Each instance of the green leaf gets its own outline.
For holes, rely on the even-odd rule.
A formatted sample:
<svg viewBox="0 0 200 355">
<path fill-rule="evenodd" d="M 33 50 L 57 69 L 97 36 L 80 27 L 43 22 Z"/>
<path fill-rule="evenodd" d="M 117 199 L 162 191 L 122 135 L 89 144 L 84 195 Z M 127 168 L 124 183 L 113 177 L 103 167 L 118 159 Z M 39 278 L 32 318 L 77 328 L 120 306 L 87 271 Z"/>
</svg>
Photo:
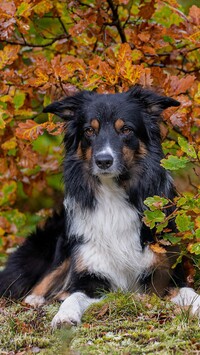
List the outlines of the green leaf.
<svg viewBox="0 0 200 355">
<path fill-rule="evenodd" d="M 188 156 L 195 159 L 197 158 L 197 155 L 195 150 L 192 144 L 189 144 L 187 140 L 182 137 L 178 137 L 178 141 L 179 145 L 180 146 L 182 151 L 186 153 L 187 155 Z"/>
<path fill-rule="evenodd" d="M 158 9 L 153 16 L 153 19 L 158 23 L 168 28 L 172 26 L 173 25 L 177 25 L 178 27 L 180 23 L 184 21 L 182 17 L 171 9 L 170 9 L 169 5 L 166 4 L 166 5 L 159 7 L 159 11 Z"/>
<path fill-rule="evenodd" d="M 20 228 L 18 235 L 25 237 L 29 235 L 34 232 L 38 223 L 44 219 L 44 217 L 37 215 L 39 214 L 34 214 L 26 213 L 25 218 L 26 216 L 26 223 L 22 226 Z"/>
<path fill-rule="evenodd" d="M 177 215 L 177 216 L 175 220 L 177 227 L 178 228 L 180 232 L 184 232 L 192 229 L 193 227 L 194 229 L 194 224 L 191 220 L 191 216 L 189 216 L 185 213 L 181 214 Z"/>
<path fill-rule="evenodd" d="M 195 243 L 191 246 L 190 251 L 191 252 L 197 255 L 200 255 L 200 242 L 196 243 Z"/>
<path fill-rule="evenodd" d="M 163 235 L 163 237 L 166 241 L 167 240 L 173 244 L 176 244 L 180 242 L 181 241 L 181 237 L 178 237 L 172 233 L 167 233 Z"/>
<path fill-rule="evenodd" d="M 13 100 L 16 111 L 17 110 L 21 107 L 23 106 L 25 99 L 26 96 L 24 92 L 17 92 L 14 97 Z"/>
<path fill-rule="evenodd" d="M 16 191 L 17 187 L 17 185 L 15 181 L 10 181 L 6 183 L 4 183 L 1 187 L 0 203 L 0 207 L 1 206 L 8 204 L 11 202 Z"/>
<path fill-rule="evenodd" d="M 150 211 L 148 210 L 144 212 L 145 218 L 144 216 L 144 221 L 148 226 L 149 224 L 150 228 L 154 228 L 156 223 L 163 222 L 166 216 L 165 215 L 162 211 L 158 210 L 154 211 Z"/>
<path fill-rule="evenodd" d="M 0 215 L 1 216 L 5 217 L 8 221 L 9 222 L 16 225 L 17 229 L 21 228 L 25 224 L 26 220 L 26 216 L 22 213 L 17 210 L 18 209 L 12 209 L 14 210 L 4 211 L 6 212 L 1 212 Z"/>
<path fill-rule="evenodd" d="M 190 160 L 186 157 L 179 157 L 170 155 L 167 159 L 163 159 L 161 160 L 161 164 L 165 169 L 172 170 L 178 170 L 186 167 L 186 166 L 189 161 Z"/>
<path fill-rule="evenodd" d="M 148 197 L 144 202 L 145 205 L 149 207 L 151 211 L 156 211 L 154 210 L 160 209 L 164 206 L 168 204 L 168 200 L 159 196 L 156 196 L 156 195 L 152 197 Z"/>
<path fill-rule="evenodd" d="M 157 225 L 156 227 L 156 231 L 157 233 L 161 233 L 163 230 L 163 229 L 167 227 L 168 223 L 167 219 L 165 222 L 164 220 L 164 222 Z"/>
<path fill-rule="evenodd" d="M 196 237 L 200 239 L 200 228 L 198 228 L 195 232 Z"/>
<path fill-rule="evenodd" d="M 25 2 L 23 2 L 18 6 L 16 14 L 18 16 L 23 16 L 27 17 L 30 13 L 29 12 L 31 8 L 31 3 Z"/>
<path fill-rule="evenodd" d="M 165 42 L 174 43 L 174 39 L 172 37 L 165 35 L 164 34 L 163 39 Z"/>
<path fill-rule="evenodd" d="M 179 207 L 184 206 L 187 202 L 187 198 L 186 197 L 182 197 L 178 199 L 177 203 L 177 207 Z"/>
</svg>

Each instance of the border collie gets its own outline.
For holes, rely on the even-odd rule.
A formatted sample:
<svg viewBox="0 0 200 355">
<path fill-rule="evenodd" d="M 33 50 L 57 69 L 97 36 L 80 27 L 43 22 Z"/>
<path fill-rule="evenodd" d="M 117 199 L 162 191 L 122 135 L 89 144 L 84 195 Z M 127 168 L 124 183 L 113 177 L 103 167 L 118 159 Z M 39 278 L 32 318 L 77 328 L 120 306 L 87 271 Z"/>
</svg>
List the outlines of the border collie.
<svg viewBox="0 0 200 355">
<path fill-rule="evenodd" d="M 171 106 L 178 106 L 179 102 L 171 98 L 161 96 L 151 91 L 136 86 L 126 92 L 114 94 L 98 94 L 93 92 L 83 91 L 47 106 L 43 111 L 54 113 L 66 121 L 66 129 L 64 139 L 65 148 L 64 169 L 65 193 L 63 210 L 49 219 L 43 229 L 38 228 L 10 257 L 5 269 L 0 275 L 0 295 L 17 299 L 22 298 L 30 305 L 39 306 L 49 299 L 55 299 L 63 301 L 58 312 L 53 319 L 52 326 L 56 327 L 63 323 L 74 325 L 80 323 L 82 314 L 90 304 L 98 301 L 104 292 L 120 289 L 124 291 L 154 293 L 162 297 L 166 294 L 172 284 L 181 288 L 171 300 L 180 305 L 191 305 L 193 313 L 198 312 L 200 305 L 200 296 L 187 286 L 183 268 L 179 263 L 175 269 L 171 269 L 180 251 L 175 247 L 168 247 L 165 254 L 156 253 L 149 245 L 155 241 L 155 232 L 145 226 L 142 219 L 145 208 L 144 201 L 148 196 L 159 195 L 172 200 L 175 195 L 172 179 L 167 171 L 159 164 L 163 156 L 159 125 L 162 111 Z M 170 228 L 175 231 L 175 227 L 171 221 Z M 166 208 L 166 214 L 171 213 L 170 208 Z"/>
</svg>

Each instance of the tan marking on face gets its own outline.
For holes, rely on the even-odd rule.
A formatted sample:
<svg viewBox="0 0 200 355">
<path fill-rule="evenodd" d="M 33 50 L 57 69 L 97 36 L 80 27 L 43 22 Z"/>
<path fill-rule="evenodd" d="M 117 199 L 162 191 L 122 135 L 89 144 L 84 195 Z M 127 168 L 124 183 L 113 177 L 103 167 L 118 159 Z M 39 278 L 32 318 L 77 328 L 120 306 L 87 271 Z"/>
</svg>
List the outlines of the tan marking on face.
<svg viewBox="0 0 200 355">
<path fill-rule="evenodd" d="M 98 120 L 97 119 L 93 119 L 91 122 L 91 126 L 94 130 L 98 132 L 99 131 L 99 127 L 100 125 Z"/>
<path fill-rule="evenodd" d="M 144 158 L 147 154 L 147 149 L 144 143 L 140 141 L 139 146 L 139 154 L 140 156 L 144 156 Z"/>
<path fill-rule="evenodd" d="M 91 147 L 87 148 L 87 149 L 85 153 L 85 158 L 87 161 L 91 161 L 92 155 L 92 148 Z"/>
<path fill-rule="evenodd" d="M 125 146 L 122 149 L 123 156 L 124 160 L 128 166 L 129 168 L 135 160 L 135 154 L 133 150 Z"/>
<path fill-rule="evenodd" d="M 117 132 L 119 132 L 122 128 L 124 125 L 124 121 L 121 119 L 117 119 L 114 124 L 114 126 Z"/>
<path fill-rule="evenodd" d="M 81 146 L 81 142 L 80 142 L 77 149 L 77 154 L 80 159 L 82 159 L 83 155 L 83 154 Z"/>
<path fill-rule="evenodd" d="M 56 285 L 56 281 L 64 274 L 68 272 L 70 264 L 70 259 L 67 259 L 58 267 L 47 275 L 32 289 L 31 293 L 38 296 L 42 296 L 45 297 L 45 296 L 53 286 L 54 282 Z"/>
</svg>

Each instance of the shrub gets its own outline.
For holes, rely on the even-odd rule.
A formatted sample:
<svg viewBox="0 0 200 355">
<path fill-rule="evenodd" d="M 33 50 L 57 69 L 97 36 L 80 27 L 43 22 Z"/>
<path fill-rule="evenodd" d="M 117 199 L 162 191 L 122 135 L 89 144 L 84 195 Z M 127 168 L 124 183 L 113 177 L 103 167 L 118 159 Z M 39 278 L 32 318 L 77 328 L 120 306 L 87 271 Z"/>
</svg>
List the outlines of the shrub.
<svg viewBox="0 0 200 355">
<path fill-rule="evenodd" d="M 187 16 L 176 0 L 135 0 L 109 0 L 105 1 L 93 0 L 54 1 L 50 0 L 0 0 L 0 75 L 1 79 L 0 120 L 1 143 L 0 164 L 0 231 L 2 251 L 19 242 L 49 210 L 56 193 L 56 199 L 60 199 L 59 189 L 60 180 L 61 142 L 62 123 L 50 114 L 42 114 L 42 107 L 63 96 L 72 94 L 80 89 L 96 90 L 100 93 L 111 93 L 124 91 L 136 83 L 149 87 L 154 87 L 160 94 L 171 96 L 182 102 L 179 108 L 171 108 L 165 111 L 162 127 L 163 137 L 163 147 L 167 157 L 161 162 L 165 168 L 171 170 L 176 180 L 178 195 L 174 201 L 167 201 L 164 196 L 146 199 L 148 209 L 145 214 L 145 222 L 152 227 L 156 227 L 158 235 L 162 230 L 164 234 L 161 242 L 181 244 L 182 255 L 188 254 L 198 263 L 200 252 L 200 187 L 199 183 L 200 163 L 200 85 L 199 81 L 200 43 L 200 8 L 194 5 L 189 10 Z M 175 236 L 166 227 L 169 218 L 175 218 L 178 232 Z M 176 207 L 173 213 L 167 220 L 162 211 L 170 203 Z"/>
</svg>

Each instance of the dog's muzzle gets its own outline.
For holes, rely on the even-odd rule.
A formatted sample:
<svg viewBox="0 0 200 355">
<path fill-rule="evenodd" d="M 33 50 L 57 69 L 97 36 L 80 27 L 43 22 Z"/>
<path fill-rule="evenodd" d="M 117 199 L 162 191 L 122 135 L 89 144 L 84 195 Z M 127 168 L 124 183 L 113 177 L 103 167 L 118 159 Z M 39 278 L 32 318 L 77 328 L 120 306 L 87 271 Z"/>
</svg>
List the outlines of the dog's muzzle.
<svg viewBox="0 0 200 355">
<path fill-rule="evenodd" d="M 111 167 L 113 164 L 114 159 L 113 158 L 110 154 L 104 154 L 100 153 L 95 156 L 95 162 L 98 167 L 99 168 L 103 170 L 105 170 Z"/>
</svg>

